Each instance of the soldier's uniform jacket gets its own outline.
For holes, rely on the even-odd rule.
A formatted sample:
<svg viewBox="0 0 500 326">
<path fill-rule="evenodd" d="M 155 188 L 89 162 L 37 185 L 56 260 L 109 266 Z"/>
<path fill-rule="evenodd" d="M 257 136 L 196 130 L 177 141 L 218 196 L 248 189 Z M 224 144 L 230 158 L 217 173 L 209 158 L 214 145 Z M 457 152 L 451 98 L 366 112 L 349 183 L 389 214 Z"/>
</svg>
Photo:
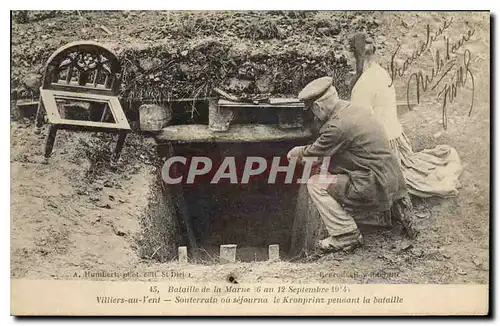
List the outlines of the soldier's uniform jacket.
<svg viewBox="0 0 500 326">
<path fill-rule="evenodd" d="M 343 205 L 353 209 L 381 211 L 390 209 L 393 201 L 400 198 L 406 194 L 405 180 L 397 161 L 392 154 L 384 129 L 371 114 L 367 109 L 353 105 L 345 101 L 339 101 L 326 121 L 319 130 L 319 135 L 315 142 L 303 148 L 301 155 L 312 157 L 331 157 L 329 172 L 337 175 L 337 181 L 329 186 L 328 191 L 333 197 Z"/>
</svg>

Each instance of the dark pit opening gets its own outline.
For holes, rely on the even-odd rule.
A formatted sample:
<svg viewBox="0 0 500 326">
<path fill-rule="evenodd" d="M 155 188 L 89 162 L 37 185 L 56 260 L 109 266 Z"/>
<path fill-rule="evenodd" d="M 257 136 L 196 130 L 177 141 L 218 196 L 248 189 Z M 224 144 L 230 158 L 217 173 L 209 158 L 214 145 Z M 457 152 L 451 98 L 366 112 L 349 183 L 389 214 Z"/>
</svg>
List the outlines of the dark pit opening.
<svg viewBox="0 0 500 326">
<path fill-rule="evenodd" d="M 195 124 L 200 124 L 209 125 L 209 105 L 207 101 L 198 101 L 196 102 L 183 102 L 172 105 L 172 125 Z M 233 109 L 234 115 L 232 122 L 233 125 L 238 124 L 270 124 L 277 125 L 279 122 L 279 108 L 253 107 L 251 109 L 242 107 Z"/>
<path fill-rule="evenodd" d="M 290 248 L 295 208 L 299 187 L 298 183 L 284 184 L 286 173 L 282 172 L 277 174 L 276 184 L 268 184 L 268 173 L 251 178 L 248 184 L 232 184 L 228 181 L 215 184 L 210 183 L 213 173 L 201 178 L 197 178 L 193 184 L 183 184 L 183 191 L 185 203 L 190 216 L 197 243 L 200 248 L 199 255 L 202 261 L 211 262 L 218 262 L 219 248 L 221 244 L 237 244 L 237 260 L 246 262 L 255 261 L 264 261 L 268 259 L 268 246 L 272 244 L 279 244 L 281 259 L 286 259 Z M 286 142 L 241 143 L 233 144 L 226 143 L 208 144 L 187 144 L 174 146 L 175 154 L 188 157 L 197 156 L 206 156 L 212 159 L 214 172 L 225 157 L 234 156 L 236 161 L 238 181 L 241 180 L 244 162 L 248 156 L 258 156 L 266 158 L 269 170 L 274 156 L 282 156 L 281 165 L 286 165 L 286 154 L 291 147 L 298 145 L 294 142 Z M 295 175 L 300 176 L 302 172 L 300 166 L 297 166 Z M 187 245 L 187 238 L 184 234 L 183 243 Z"/>
</svg>

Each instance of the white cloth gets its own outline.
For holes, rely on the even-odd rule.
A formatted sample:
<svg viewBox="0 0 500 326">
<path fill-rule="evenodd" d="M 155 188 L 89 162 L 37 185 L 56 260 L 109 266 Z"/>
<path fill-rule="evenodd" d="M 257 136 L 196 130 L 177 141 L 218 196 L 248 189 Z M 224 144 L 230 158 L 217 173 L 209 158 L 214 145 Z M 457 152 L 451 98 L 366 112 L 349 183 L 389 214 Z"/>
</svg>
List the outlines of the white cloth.
<svg viewBox="0 0 500 326">
<path fill-rule="evenodd" d="M 463 170 L 459 156 L 455 149 L 447 145 L 439 145 L 432 149 L 426 149 L 420 152 L 414 152 L 410 143 L 403 131 L 397 116 L 396 96 L 394 86 L 389 87 L 391 79 L 387 71 L 373 61 L 360 77 L 353 88 L 351 95 L 351 102 L 371 110 L 384 127 L 393 153 L 400 164 L 410 194 L 423 198 L 435 196 L 444 197 L 457 196 L 460 185 L 459 178 Z"/>
<path fill-rule="evenodd" d="M 320 215 L 330 236 L 336 236 L 354 231 L 358 229 L 356 224 L 353 218 L 327 191 L 329 183 L 325 182 L 325 177 L 317 174 L 309 178 L 307 185 L 308 192 Z M 331 182 L 335 182 L 334 176 L 330 174 L 328 180 Z"/>
<path fill-rule="evenodd" d="M 459 178 L 463 170 L 459 156 L 455 149 L 448 145 L 439 145 L 431 149 L 425 149 L 420 152 L 413 152 L 411 145 L 405 133 L 402 133 L 400 137 L 390 141 L 391 150 L 400 163 L 406 182 L 409 193 L 416 196 L 424 198 L 435 196 L 444 197 L 453 197 L 458 195 L 458 190 L 461 186 Z"/>
<path fill-rule="evenodd" d="M 391 83 L 391 79 L 387 71 L 374 62 L 372 62 L 359 78 L 352 90 L 351 95 L 351 103 L 367 108 L 371 109 L 377 119 L 384 127 L 389 140 L 399 137 L 402 132 L 402 128 L 397 116 L 396 95 L 394 85 L 389 86 Z"/>
</svg>

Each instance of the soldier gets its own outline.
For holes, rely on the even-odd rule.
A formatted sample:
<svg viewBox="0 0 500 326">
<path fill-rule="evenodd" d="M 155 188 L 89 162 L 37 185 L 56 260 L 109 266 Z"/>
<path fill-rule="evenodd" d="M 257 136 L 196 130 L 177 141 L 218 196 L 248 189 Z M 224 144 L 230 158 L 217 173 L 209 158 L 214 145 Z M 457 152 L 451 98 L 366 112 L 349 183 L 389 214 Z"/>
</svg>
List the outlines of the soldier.
<svg viewBox="0 0 500 326">
<path fill-rule="evenodd" d="M 385 211 L 390 210 L 393 202 L 407 194 L 404 179 L 397 161 L 392 154 L 384 129 L 368 110 L 358 107 L 354 107 L 348 102 L 340 99 L 330 77 L 323 77 L 310 82 L 299 94 L 299 99 L 305 103 L 306 109 L 310 109 L 321 124 L 318 137 L 311 145 L 294 147 L 287 155 L 288 159 L 295 158 L 300 161 L 305 157 L 320 158 L 330 157 L 327 179 L 315 174 L 308 181 L 307 187 L 311 198 L 317 208 L 329 234 L 327 238 L 318 242 L 317 247 L 324 251 L 333 252 L 362 244 L 362 236 L 353 218 L 344 208 L 351 208 L 356 210 Z"/>
</svg>

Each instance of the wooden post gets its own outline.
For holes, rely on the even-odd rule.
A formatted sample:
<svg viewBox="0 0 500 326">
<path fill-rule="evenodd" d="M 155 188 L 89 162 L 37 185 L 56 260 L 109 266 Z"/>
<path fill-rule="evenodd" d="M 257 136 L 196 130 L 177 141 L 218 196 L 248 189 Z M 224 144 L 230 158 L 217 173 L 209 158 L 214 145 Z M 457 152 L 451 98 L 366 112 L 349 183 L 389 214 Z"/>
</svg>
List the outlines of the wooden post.
<svg viewBox="0 0 500 326">
<path fill-rule="evenodd" d="M 58 126 L 56 125 L 50 125 L 49 130 L 49 132 L 46 140 L 45 149 L 45 157 L 47 158 L 51 156 L 54 144 L 55 141 L 58 128 Z"/>
<path fill-rule="evenodd" d="M 226 131 L 229 129 L 230 125 L 234 118 L 234 113 L 232 109 L 226 108 L 220 108 L 216 100 L 209 100 L 209 129 L 213 131 Z"/>
<path fill-rule="evenodd" d="M 187 247 L 185 246 L 181 246 L 179 247 L 178 248 L 178 259 L 179 263 L 186 263 L 188 262 L 188 258 Z"/>
<path fill-rule="evenodd" d="M 99 121 L 102 122 L 104 122 L 107 117 L 108 113 L 108 106 L 109 105 L 105 104 L 101 117 Z"/>
<path fill-rule="evenodd" d="M 278 261 L 280 260 L 279 249 L 279 245 L 277 244 L 272 244 L 274 245 L 269 245 L 268 252 L 269 252 L 269 256 L 268 260 L 271 261 Z"/>
<path fill-rule="evenodd" d="M 35 121 L 36 121 L 36 126 L 37 128 L 41 128 L 43 126 L 44 120 L 44 109 L 42 101 L 41 96 L 40 97 L 38 104 Z"/>
<path fill-rule="evenodd" d="M 180 184 L 169 184 L 170 189 L 171 199 L 174 204 L 178 216 L 180 215 L 181 220 L 185 226 L 187 234 L 189 247 L 193 250 L 193 255 L 196 256 L 197 245 L 195 235 L 192 226 L 191 219 L 188 212 L 184 199 L 182 185 Z M 167 143 L 166 146 L 166 159 L 167 159 L 175 155 L 173 147 L 171 143 Z M 171 167 L 174 169 L 174 174 L 176 169 L 175 165 Z"/>
<path fill-rule="evenodd" d="M 229 244 L 225 245 L 221 245 L 220 248 L 220 263 L 228 263 L 235 262 L 236 258 L 236 251 L 237 245 L 235 244 Z"/>
<path fill-rule="evenodd" d="M 306 184 L 301 184 L 299 190 L 296 206 L 294 222 L 292 232 L 292 236 L 290 252 L 292 256 L 301 256 L 306 255 L 313 250 L 315 242 L 328 236 L 326 229 L 317 209 L 309 196 Z"/>
<path fill-rule="evenodd" d="M 119 158 L 121 151 L 124 145 L 127 134 L 127 131 L 120 131 L 116 147 L 115 146 L 114 157 L 115 160 Z"/>
</svg>

